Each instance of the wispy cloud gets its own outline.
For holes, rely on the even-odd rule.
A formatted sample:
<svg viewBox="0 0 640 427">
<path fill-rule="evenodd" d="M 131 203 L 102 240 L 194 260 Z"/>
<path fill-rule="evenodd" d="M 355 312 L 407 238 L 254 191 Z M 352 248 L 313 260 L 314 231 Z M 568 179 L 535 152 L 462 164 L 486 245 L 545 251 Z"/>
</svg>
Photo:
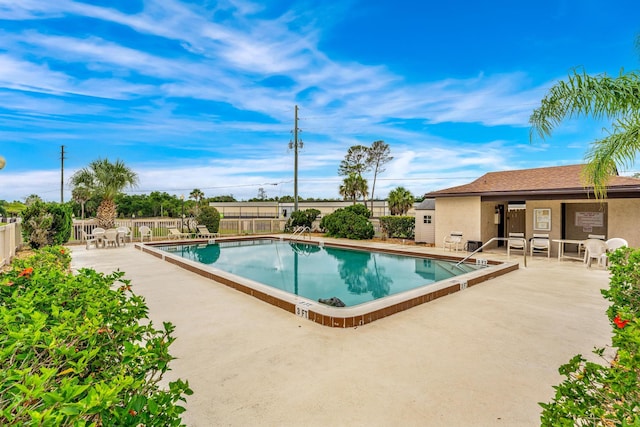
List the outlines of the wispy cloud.
<svg viewBox="0 0 640 427">
<path fill-rule="evenodd" d="M 0 0 L 0 19 L 15 23 L 0 33 L 0 90 L 10 106 L 0 110 L 0 136 L 27 144 L 73 144 L 77 141 L 96 141 L 89 151 L 78 143 L 71 167 L 86 165 L 86 156 L 112 154 L 115 147 L 127 151 L 144 181 L 141 187 L 173 189 L 184 187 L 234 188 L 241 179 L 249 188 L 267 181 L 288 182 L 291 178 L 291 154 L 286 150 L 295 102 L 302 105 L 301 126 L 308 143 L 300 160 L 308 176 L 304 186 L 311 195 L 336 195 L 335 171 L 348 146 L 384 138 L 393 144 L 395 158 L 377 187 L 381 194 L 405 181 L 416 192 L 429 183 L 441 186 L 457 181 L 460 171 L 479 175 L 487 170 L 511 167 L 515 146 L 512 141 L 452 139 L 404 126 L 409 119 L 431 125 L 447 123 L 523 128 L 547 86 L 533 83 L 526 73 L 477 74 L 455 79 L 411 81 L 390 66 L 337 59 L 321 48 L 328 27 L 318 26 L 323 18 L 334 5 L 320 5 L 313 15 L 294 8 L 273 17 L 265 12 L 270 5 L 251 1 L 183 2 L 176 0 L 147 0 L 130 12 L 71 0 Z M 0 196 L 20 198 L 38 190 L 37 182 L 53 172 L 25 174 L 3 170 L 3 183 L 22 181 Z M 49 26 L 51 18 L 73 22 L 66 31 Z M 154 147 L 155 151 L 143 158 L 134 148 Z M 86 19 L 102 24 L 87 31 Z M 51 168 L 35 162 L 29 163 L 28 168 Z M 187 152 L 200 152 L 202 157 L 193 160 Z M 547 150 L 548 145 L 537 145 L 534 150 Z M 172 159 L 162 165 L 162 155 Z M 11 159 L 16 167 L 23 160 Z"/>
</svg>

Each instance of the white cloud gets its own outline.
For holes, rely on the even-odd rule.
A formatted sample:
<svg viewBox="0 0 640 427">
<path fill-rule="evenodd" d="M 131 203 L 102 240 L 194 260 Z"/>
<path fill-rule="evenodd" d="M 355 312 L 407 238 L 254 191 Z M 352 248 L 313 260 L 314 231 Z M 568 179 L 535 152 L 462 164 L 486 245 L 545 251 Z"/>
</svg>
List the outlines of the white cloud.
<svg viewBox="0 0 640 427">
<path fill-rule="evenodd" d="M 255 18 L 263 4 L 228 0 L 209 8 L 172 0 L 147 0 L 139 13 L 127 14 L 111 8 L 70 1 L 0 0 L 0 18 L 10 20 L 87 17 L 130 28 L 135 33 L 156 37 L 175 49 L 162 52 L 131 40 L 110 39 L 107 32 L 87 37 L 70 32 L 62 36 L 27 28 L 21 32 L 4 31 L 0 36 L 0 62 L 0 90 L 10 98 L 11 114 L 0 115 L 1 135 L 32 141 L 45 137 L 48 143 L 57 144 L 73 138 L 133 144 L 160 149 L 179 146 L 183 153 L 168 154 L 164 165 L 158 159 L 137 165 L 144 189 L 208 188 L 252 196 L 263 183 L 282 182 L 277 189 L 291 194 L 292 160 L 286 148 L 293 122 L 293 103 L 303 103 L 300 125 L 306 145 L 299 158 L 304 176 L 300 190 L 307 196 L 337 197 L 337 166 L 349 146 L 381 139 L 394 142 L 394 159 L 375 186 L 379 196 L 402 184 L 416 194 L 461 183 L 460 179 L 512 166 L 513 144 L 498 140 L 480 145 L 465 141 L 447 140 L 401 126 L 403 120 L 417 120 L 428 124 L 473 123 L 488 126 L 527 127 L 529 115 L 546 89 L 532 85 L 525 74 L 476 75 L 465 78 L 413 83 L 386 66 L 336 60 L 320 49 L 323 33 L 310 19 L 290 11 L 275 19 Z M 39 190 L 55 199 L 54 171 L 19 176 L 5 169 L 2 179 L 22 180 L 20 186 L 7 186 L 0 198 L 22 198 Z M 185 166 L 185 150 L 217 153 L 221 159 L 197 161 L 198 165 Z M 287 82 L 274 88 L 259 83 L 272 76 Z M 211 17 L 220 9 L 230 12 L 225 20 L 214 22 Z M 244 119 L 227 116 L 226 109 L 243 115 Z M 529 151 L 546 150 L 547 145 L 538 145 Z"/>
</svg>

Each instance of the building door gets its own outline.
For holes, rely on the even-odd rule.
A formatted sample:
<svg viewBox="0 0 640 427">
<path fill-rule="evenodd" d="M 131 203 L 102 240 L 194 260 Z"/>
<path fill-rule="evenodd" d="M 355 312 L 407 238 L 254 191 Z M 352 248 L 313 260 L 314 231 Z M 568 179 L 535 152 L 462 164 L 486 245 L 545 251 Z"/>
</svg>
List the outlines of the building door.
<svg viewBox="0 0 640 427">
<path fill-rule="evenodd" d="M 516 232 L 525 233 L 526 231 L 526 209 L 512 209 L 507 212 L 507 234 Z"/>
</svg>

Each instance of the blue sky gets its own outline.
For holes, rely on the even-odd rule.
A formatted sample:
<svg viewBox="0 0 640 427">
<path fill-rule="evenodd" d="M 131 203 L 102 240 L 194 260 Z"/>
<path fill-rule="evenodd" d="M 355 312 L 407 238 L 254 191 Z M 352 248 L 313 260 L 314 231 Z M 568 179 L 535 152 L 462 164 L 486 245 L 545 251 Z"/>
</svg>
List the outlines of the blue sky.
<svg viewBox="0 0 640 427">
<path fill-rule="evenodd" d="M 60 199 L 60 145 L 66 146 L 65 178 L 97 158 L 122 159 L 139 174 L 140 184 L 133 193 L 164 191 L 179 195 L 200 187 L 207 197 L 231 193 L 240 200 L 257 196 L 260 187 L 271 197 L 293 194 L 293 153 L 288 147 L 294 123 L 294 105 L 298 105 L 304 146 L 299 155 L 299 196 L 304 197 L 339 197 L 337 168 L 350 146 L 384 139 L 395 158 L 378 178 L 375 196 L 382 197 L 401 184 L 417 195 L 470 181 L 489 171 L 581 163 L 591 141 L 602 136 L 607 123 L 583 119 L 567 121 L 548 140 L 529 142 L 528 117 L 551 85 L 579 66 L 592 75 L 637 69 L 640 56 L 633 43 L 640 30 L 640 4 L 635 0 L 609 2 L 590 0 L 543 0 L 519 2 L 344 0 L 339 1 L 149 0 L 0 0 L 0 153 L 8 163 L 0 173 L 0 199 L 21 200 L 33 193 L 53 202 Z M 65 200 L 71 191 L 65 181 Z"/>
</svg>

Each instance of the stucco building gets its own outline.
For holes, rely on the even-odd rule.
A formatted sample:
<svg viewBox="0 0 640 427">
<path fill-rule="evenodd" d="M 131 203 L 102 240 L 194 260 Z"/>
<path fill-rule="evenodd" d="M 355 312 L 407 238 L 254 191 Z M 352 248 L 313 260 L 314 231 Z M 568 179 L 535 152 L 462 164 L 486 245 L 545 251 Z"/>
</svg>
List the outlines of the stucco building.
<svg viewBox="0 0 640 427">
<path fill-rule="evenodd" d="M 487 173 L 469 184 L 449 188 L 429 193 L 424 197 L 435 199 L 436 208 L 433 218 L 435 225 L 435 246 L 442 246 L 444 238 L 453 231 L 462 231 L 464 241 L 487 241 L 494 237 L 507 237 L 510 232 L 524 232 L 526 238 L 532 237 L 533 233 L 548 233 L 550 239 L 586 239 L 589 234 L 603 235 L 607 238 L 621 237 L 627 240 L 632 247 L 640 247 L 640 179 L 630 177 L 614 176 L 609 179 L 606 199 L 595 199 L 592 189 L 584 186 L 581 177 L 583 165 L 562 166 Z M 421 222 L 422 214 L 416 214 L 416 235 L 423 233 L 419 229 L 428 225 Z M 490 247 L 502 246 L 505 242 L 493 242 Z M 556 245 L 551 245 L 552 256 L 557 252 Z"/>
</svg>

